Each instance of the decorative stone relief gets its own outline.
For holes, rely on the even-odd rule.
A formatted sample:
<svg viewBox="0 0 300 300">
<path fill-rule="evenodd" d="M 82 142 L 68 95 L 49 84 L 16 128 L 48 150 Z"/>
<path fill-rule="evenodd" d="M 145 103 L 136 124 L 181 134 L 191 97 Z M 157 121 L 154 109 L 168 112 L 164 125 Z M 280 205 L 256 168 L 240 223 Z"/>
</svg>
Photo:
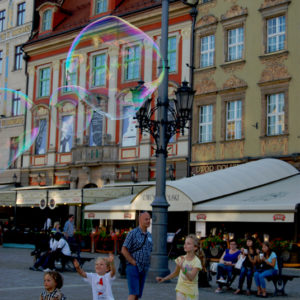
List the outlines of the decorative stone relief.
<svg viewBox="0 0 300 300">
<path fill-rule="evenodd" d="M 198 7 L 198 12 L 201 14 L 207 14 L 209 11 L 211 9 L 215 7 L 216 7 L 217 4 L 216 1 L 210 1 L 212 2 L 208 2 L 199 6 Z"/>
<path fill-rule="evenodd" d="M 267 64 L 267 67 L 263 70 L 259 83 L 261 83 L 271 81 L 286 79 L 288 79 L 291 77 L 286 66 L 281 63 L 277 62 L 274 62 L 270 64 Z"/>
<path fill-rule="evenodd" d="M 196 95 L 210 93 L 208 92 L 213 92 L 217 91 L 217 88 L 215 80 L 213 79 L 208 75 L 207 75 L 203 77 L 198 81 L 196 81 L 195 85 Z"/>
<path fill-rule="evenodd" d="M 273 6 L 284 3 L 291 2 L 288 0 L 264 0 L 264 2 L 261 6 L 260 9 L 262 9 Z"/>
<path fill-rule="evenodd" d="M 229 89 L 243 87 L 247 87 L 247 82 L 239 78 L 234 75 L 227 80 L 226 81 L 223 85 L 223 89 Z"/>
<path fill-rule="evenodd" d="M 189 28 L 183 28 L 181 31 L 181 35 L 183 39 L 190 39 L 191 35 L 191 29 Z"/>
<path fill-rule="evenodd" d="M 221 16 L 221 20 L 226 20 L 234 17 L 241 16 L 249 13 L 247 8 L 242 8 L 242 7 L 238 5 L 234 5 L 226 12 L 227 13 Z"/>
<path fill-rule="evenodd" d="M 211 15 L 206 15 L 202 17 L 196 24 L 196 28 L 204 26 L 206 26 L 214 24 L 218 22 L 218 20 L 215 16 Z"/>
<path fill-rule="evenodd" d="M 236 63 L 228 65 L 222 65 L 223 68 L 225 73 L 230 74 L 235 73 L 235 72 L 243 69 L 245 65 L 244 61 L 243 63 Z"/>
<path fill-rule="evenodd" d="M 288 138 L 285 136 L 277 136 L 275 137 L 268 137 L 261 140 L 261 153 L 263 156 L 266 155 L 271 155 L 276 154 L 276 155 L 280 154 L 283 155 L 287 155 L 288 153 Z"/>
</svg>

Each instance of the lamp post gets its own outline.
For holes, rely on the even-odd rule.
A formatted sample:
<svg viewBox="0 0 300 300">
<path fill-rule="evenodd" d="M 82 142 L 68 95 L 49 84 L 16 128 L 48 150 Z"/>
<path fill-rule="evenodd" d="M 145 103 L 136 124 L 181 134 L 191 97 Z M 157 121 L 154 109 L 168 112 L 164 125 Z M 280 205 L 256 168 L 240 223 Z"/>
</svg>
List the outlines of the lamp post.
<svg viewBox="0 0 300 300">
<path fill-rule="evenodd" d="M 152 226 L 153 248 L 149 273 L 149 279 L 154 281 L 156 276 L 165 276 L 170 273 L 168 267 L 167 244 L 168 204 L 165 193 L 166 189 L 166 173 L 167 145 L 170 139 L 175 133 L 180 131 L 183 133 L 191 117 L 191 108 L 194 92 L 187 84 L 187 82 L 183 82 L 181 87 L 176 91 L 175 109 L 169 104 L 168 93 L 168 16 L 169 0 L 162 0 L 162 30 L 160 51 L 162 56 L 161 66 L 165 64 L 165 75 L 158 91 L 159 95 L 155 106 L 151 109 L 151 99 L 147 99 L 136 115 L 138 126 L 142 132 L 144 131 L 149 132 L 154 139 L 157 145 L 156 154 L 156 192 L 154 200 L 152 203 Z M 142 81 L 139 81 L 137 87 L 131 89 L 133 97 L 141 97 L 144 87 Z M 157 118 L 153 118 L 155 114 Z"/>
<path fill-rule="evenodd" d="M 199 0 L 181 0 L 183 4 L 189 5 L 191 8 L 190 14 L 192 18 L 191 38 L 190 41 L 190 62 L 191 63 L 187 64 L 190 69 L 189 78 L 190 86 L 193 91 L 194 88 L 194 84 L 193 86 L 194 80 L 194 68 L 195 70 L 194 62 L 195 40 L 195 28 L 196 20 L 198 12 L 197 7 Z M 188 146 L 187 167 L 187 177 L 191 177 L 191 170 L 190 163 L 191 165 L 192 145 L 192 114 L 191 116 L 190 125 L 188 139 Z"/>
</svg>

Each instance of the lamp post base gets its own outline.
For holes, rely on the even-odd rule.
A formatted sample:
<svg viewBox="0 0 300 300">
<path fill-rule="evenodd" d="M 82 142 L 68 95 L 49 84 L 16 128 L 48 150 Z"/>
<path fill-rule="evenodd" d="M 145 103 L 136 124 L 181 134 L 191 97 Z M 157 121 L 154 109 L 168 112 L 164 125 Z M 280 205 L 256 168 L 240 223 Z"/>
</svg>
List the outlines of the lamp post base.
<svg viewBox="0 0 300 300">
<path fill-rule="evenodd" d="M 165 201 L 165 198 L 161 199 L 157 196 L 156 199 L 152 205 L 152 225 L 153 251 L 151 257 L 151 265 L 148 272 L 147 281 L 154 282 L 157 276 L 163 277 L 167 276 L 170 272 L 168 266 L 167 243 L 167 236 L 168 214 L 168 208 L 169 204 Z M 156 200 L 164 200 L 162 202 Z"/>
</svg>

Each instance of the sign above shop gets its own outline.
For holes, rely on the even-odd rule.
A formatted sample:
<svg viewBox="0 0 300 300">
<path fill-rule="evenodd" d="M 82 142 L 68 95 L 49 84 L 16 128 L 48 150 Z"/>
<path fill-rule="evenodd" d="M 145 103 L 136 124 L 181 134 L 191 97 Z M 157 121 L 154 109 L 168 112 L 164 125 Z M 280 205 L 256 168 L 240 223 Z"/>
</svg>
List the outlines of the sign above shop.
<svg viewBox="0 0 300 300">
<path fill-rule="evenodd" d="M 61 204 L 81 204 L 81 190 L 79 189 L 74 189 L 72 190 L 63 190 L 49 191 L 49 199 L 53 199 L 55 201 L 56 205 Z"/>
<path fill-rule="evenodd" d="M 168 209 L 168 211 L 192 211 L 192 202 L 189 197 L 188 197 L 182 192 L 181 191 L 170 186 L 166 186 L 166 199 L 167 201 L 170 205 Z M 132 208 L 138 210 L 147 210 L 151 211 L 152 210 L 152 206 L 151 205 L 155 197 L 155 192 L 156 188 L 157 187 L 153 186 L 146 189 L 142 192 L 136 196 L 132 203 Z"/>
<path fill-rule="evenodd" d="M 240 164 L 238 163 L 228 163 L 224 164 L 213 164 L 194 166 L 192 168 L 192 173 L 193 175 L 197 175 L 211 172 L 219 170 L 226 169 L 230 167 L 238 166 Z"/>
<path fill-rule="evenodd" d="M 42 199 L 47 199 L 47 191 L 45 190 L 28 190 L 24 191 L 18 191 L 17 194 L 17 200 L 16 204 L 20 206 L 35 206 L 39 207 Z"/>
</svg>

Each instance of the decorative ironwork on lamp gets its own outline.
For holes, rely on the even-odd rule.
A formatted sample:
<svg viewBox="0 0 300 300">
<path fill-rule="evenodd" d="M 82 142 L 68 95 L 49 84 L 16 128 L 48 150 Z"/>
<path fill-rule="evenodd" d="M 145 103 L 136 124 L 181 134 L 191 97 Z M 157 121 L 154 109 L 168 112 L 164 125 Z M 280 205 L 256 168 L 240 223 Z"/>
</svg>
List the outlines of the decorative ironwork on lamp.
<svg viewBox="0 0 300 300">
<path fill-rule="evenodd" d="M 160 106 L 164 105 L 158 97 L 155 106 L 151 107 L 151 98 L 146 99 L 134 118 L 138 120 L 138 126 L 142 132 L 149 132 L 155 141 L 157 146 L 159 145 L 160 133 L 160 124 L 166 124 L 166 134 L 165 139 L 167 144 L 173 135 L 180 132 L 184 135 L 184 129 L 190 126 L 189 122 L 191 119 L 192 110 L 194 94 L 195 92 L 188 86 L 188 82 L 183 81 L 182 84 L 175 93 L 177 99 L 169 99 L 168 103 L 166 104 L 168 113 L 167 121 L 163 119 L 159 120 L 155 118 L 156 112 Z M 145 89 L 143 81 L 139 81 L 137 86 L 131 89 L 134 101 L 142 101 L 143 90 Z M 156 155 L 162 151 L 167 155 L 166 150 L 160 149 L 156 149 Z M 170 104 L 170 100 L 175 103 L 175 108 Z"/>
</svg>

